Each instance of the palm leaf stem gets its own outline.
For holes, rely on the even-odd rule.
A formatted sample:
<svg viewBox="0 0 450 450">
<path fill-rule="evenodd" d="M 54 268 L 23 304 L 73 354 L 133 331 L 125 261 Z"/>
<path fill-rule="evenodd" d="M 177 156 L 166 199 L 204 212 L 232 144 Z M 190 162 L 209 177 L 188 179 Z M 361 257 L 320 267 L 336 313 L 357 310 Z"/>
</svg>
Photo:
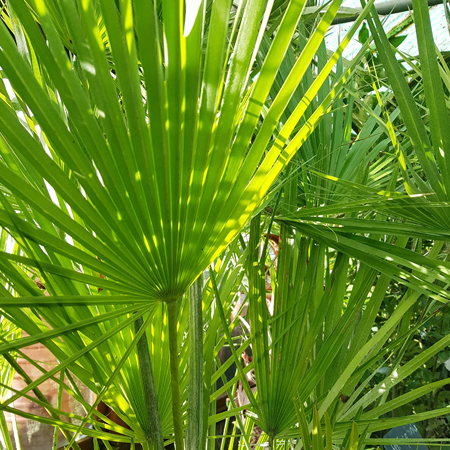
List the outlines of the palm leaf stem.
<svg viewBox="0 0 450 450">
<path fill-rule="evenodd" d="M 201 448 L 201 444 L 203 432 L 203 352 L 203 332 L 202 309 L 202 299 L 203 277 L 202 274 L 190 288 L 190 299 L 189 303 L 190 313 L 189 321 L 190 339 L 189 372 L 189 392 L 188 415 L 187 444 L 188 449 L 196 450 Z"/>
<path fill-rule="evenodd" d="M 269 449 L 272 450 L 276 450 L 276 440 L 271 436 L 269 436 Z"/>
<path fill-rule="evenodd" d="M 153 450 L 164 450 L 161 422 L 158 407 L 155 383 L 154 378 L 146 333 L 144 332 L 136 347 L 137 347 L 142 383 L 143 384 L 148 416 L 149 419 L 150 439 L 149 447 Z M 141 315 L 135 322 L 136 334 L 143 325 L 143 320 Z"/>
<path fill-rule="evenodd" d="M 170 369 L 171 375 L 172 401 L 172 408 L 174 432 L 175 436 L 176 450 L 184 450 L 183 435 L 183 431 L 181 411 L 181 406 L 179 382 L 178 367 L 178 355 L 177 332 L 177 301 L 167 302 L 168 314 L 169 338 Z"/>
</svg>

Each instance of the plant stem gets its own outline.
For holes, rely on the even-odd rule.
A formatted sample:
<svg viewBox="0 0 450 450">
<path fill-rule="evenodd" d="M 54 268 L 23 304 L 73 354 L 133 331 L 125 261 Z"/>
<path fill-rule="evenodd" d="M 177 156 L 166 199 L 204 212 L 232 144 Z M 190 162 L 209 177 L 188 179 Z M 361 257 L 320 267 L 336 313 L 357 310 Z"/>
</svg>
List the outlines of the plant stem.
<svg viewBox="0 0 450 450">
<path fill-rule="evenodd" d="M 178 364 L 178 354 L 177 331 L 177 301 L 167 302 L 168 312 L 169 338 L 170 361 L 171 377 L 172 399 L 172 405 L 173 421 L 175 438 L 176 450 L 184 450 L 181 411 L 181 405 L 179 387 Z"/>
<path fill-rule="evenodd" d="M 276 450 L 276 447 L 275 442 L 272 436 L 269 436 L 269 449 L 272 450 Z"/>
<path fill-rule="evenodd" d="M 188 426 L 186 436 L 186 446 L 188 450 L 201 450 L 201 444 L 203 432 L 203 331 L 202 308 L 202 298 L 203 276 L 201 275 L 190 288 L 189 311 L 189 333 L 190 343 L 189 347 L 190 351 L 189 360 L 189 384 L 188 407 Z"/>
<path fill-rule="evenodd" d="M 149 442 L 146 446 L 152 450 L 164 450 L 164 446 L 159 412 L 158 407 L 156 391 L 153 375 L 152 367 L 146 334 L 145 331 L 141 338 L 137 344 L 138 355 L 141 377 L 143 383 L 145 400 L 149 422 L 149 426 L 148 430 L 149 434 Z M 143 320 L 140 316 L 135 322 L 135 327 L 136 333 L 143 325 Z"/>
</svg>

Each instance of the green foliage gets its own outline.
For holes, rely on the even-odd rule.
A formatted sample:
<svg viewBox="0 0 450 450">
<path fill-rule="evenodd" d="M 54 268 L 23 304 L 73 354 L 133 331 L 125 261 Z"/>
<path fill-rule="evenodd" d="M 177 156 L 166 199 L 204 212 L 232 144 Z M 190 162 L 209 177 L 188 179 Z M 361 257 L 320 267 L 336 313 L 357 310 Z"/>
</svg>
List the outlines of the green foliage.
<svg viewBox="0 0 450 450">
<path fill-rule="evenodd" d="M 362 449 L 377 433 L 398 425 L 427 420 L 424 434 L 437 437 L 447 412 L 448 310 L 450 275 L 448 252 L 450 214 L 448 205 L 450 124 L 447 112 L 449 70 L 434 52 L 427 8 L 414 1 L 421 63 L 411 65 L 416 85 L 407 85 L 409 75 L 393 54 L 400 40 L 386 36 L 370 1 L 334 54 L 327 52 L 323 38 L 334 17 L 349 13 L 340 9 L 341 0 L 333 0 L 325 11 L 306 9 L 306 0 L 233 2 L 229 1 L 17 0 L 2 7 L 0 62 L 0 141 L 1 309 L 5 323 L 29 336 L 5 335 L 0 350 L 9 398 L 3 398 L 1 410 L 60 429 L 73 449 L 81 432 L 110 449 L 113 441 L 158 450 L 175 443 L 176 449 L 247 448 L 266 442 L 273 448 Z M 25 346 L 42 342 L 59 361 L 50 370 L 34 360 L 42 375 L 32 380 L 21 372 L 13 356 Z M 38 389 L 45 380 L 52 380 L 86 411 L 83 417 L 51 405 Z M 364 47 L 353 61 L 342 60 L 342 52 L 365 18 L 367 23 L 358 36 Z M 49 417 L 21 410 L 13 402 L 33 392 Z M 98 396 L 92 406 L 82 397 L 73 378 L 80 380 Z M 95 409 L 102 400 L 120 417 L 121 425 Z M 7 376 L 15 369 L 27 385 L 14 391 Z M 250 345 L 253 358 L 241 366 L 241 357 Z M 223 361 L 217 357 L 225 345 L 233 356 Z M 216 423 L 225 422 L 225 438 L 216 435 Z M 227 409 L 217 412 L 218 399 L 228 397 Z M 235 375 L 224 376 L 234 363 Z M 417 335 L 423 348 L 417 352 Z"/>
</svg>

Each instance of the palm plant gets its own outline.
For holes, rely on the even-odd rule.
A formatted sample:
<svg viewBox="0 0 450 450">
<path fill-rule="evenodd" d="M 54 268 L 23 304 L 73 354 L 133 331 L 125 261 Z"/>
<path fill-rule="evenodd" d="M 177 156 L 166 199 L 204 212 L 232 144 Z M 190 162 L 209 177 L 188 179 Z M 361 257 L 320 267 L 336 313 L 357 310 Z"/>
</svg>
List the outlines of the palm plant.
<svg viewBox="0 0 450 450">
<path fill-rule="evenodd" d="M 262 420 L 279 420 L 284 416 L 280 413 L 272 414 L 274 401 L 289 417 L 286 401 L 280 406 L 280 373 L 294 371 L 290 381 L 294 388 L 285 383 L 286 399 L 297 391 L 302 401 L 320 401 L 319 416 L 331 408 L 336 433 L 350 425 L 338 422 L 354 418 L 370 432 L 446 413 L 447 408 L 405 418 L 384 419 L 381 425 L 376 418 L 447 382 L 448 378 L 418 389 L 383 405 L 393 387 L 447 345 L 445 338 L 401 367 L 401 356 L 404 352 L 404 341 L 420 324 L 410 325 L 411 309 L 422 293 L 447 304 L 449 280 L 447 263 L 438 259 L 444 240 L 448 240 L 448 180 L 446 142 L 449 126 L 443 86 L 447 72 L 438 66 L 436 55 L 430 54 L 431 26 L 426 8 L 416 1 L 416 20 L 421 61 L 426 66 L 427 80 L 424 84 L 429 114 L 430 138 L 403 75 L 403 70 L 395 59 L 376 13 L 372 16 L 376 26 L 369 22 L 383 65 L 392 84 L 398 108 L 388 112 L 374 78 L 373 89 L 381 105 L 374 111 L 364 105 L 371 115 L 349 150 L 330 145 L 331 130 L 342 130 L 336 114 L 330 118 L 334 123 L 324 121 L 301 150 L 302 163 L 311 169 L 304 170 L 297 189 L 297 180 L 284 194 L 287 204 L 280 218 L 282 245 L 287 253 L 279 258 L 277 279 L 282 280 L 276 291 L 274 311 L 279 327 L 262 322 L 263 335 L 270 331 L 272 339 L 272 358 L 268 357 L 269 342 L 256 341 L 255 376 L 261 383 L 257 396 L 267 396 L 268 413 L 261 398 Z M 372 336 L 370 327 L 391 278 L 409 287 L 402 301 L 384 326 Z M 393 348 L 399 348 L 387 378 L 364 394 L 364 388 L 376 371 L 366 378 L 363 372 Z M 404 248 L 409 237 L 435 239 L 434 246 L 426 259 Z M 254 320 L 263 315 L 262 286 L 257 281 Z M 349 256 L 360 262 L 354 281 L 349 280 Z M 400 115 L 408 133 L 406 137 L 396 131 L 392 123 Z M 438 314 L 440 307 L 432 303 L 422 317 L 425 321 L 429 313 Z M 400 322 L 397 337 L 384 348 L 384 344 Z M 353 286 L 347 303 L 342 300 L 349 282 Z M 402 198 L 402 192 L 418 195 L 415 200 Z M 301 350 L 292 349 L 292 342 L 301 342 Z M 399 171 L 404 185 L 396 186 Z M 379 406 L 367 411 L 373 401 L 379 402 Z M 299 311 L 293 318 L 286 311 Z M 305 315 L 309 318 L 309 326 L 303 323 Z M 344 127 L 344 135 L 350 136 L 349 129 Z M 322 147 L 322 152 L 307 151 Z M 393 99 L 389 91 L 385 98 Z M 384 121 L 378 118 L 384 112 Z M 326 133 L 319 133 L 321 126 Z"/>
<path fill-rule="evenodd" d="M 73 449 L 80 431 L 111 449 L 111 440 L 158 449 L 175 441 L 176 448 L 204 449 L 217 421 L 235 416 L 244 433 L 239 447 L 249 449 L 253 423 L 257 423 L 273 448 L 280 441 L 301 447 L 308 440 L 306 427 L 316 426 L 329 410 L 333 443 L 349 439 L 353 421 L 365 434 L 401 423 L 377 418 L 429 391 L 427 386 L 387 402 L 390 389 L 448 343 L 445 338 L 404 366 L 399 365 L 406 338 L 440 308 L 433 303 L 420 322 L 411 328 L 407 318 L 422 293 L 440 303 L 448 301 L 449 263 L 438 260 L 441 241 L 448 240 L 447 187 L 445 125 L 431 121 L 432 146 L 418 112 L 375 14 L 369 24 L 390 79 L 400 79 L 393 85 L 397 107 L 391 111 L 374 83 L 381 104 L 372 110 L 355 96 L 350 74 L 359 67 L 360 56 L 348 64 L 341 59 L 333 72 L 348 38 L 329 59 L 322 38 L 342 3 L 334 0 L 315 27 L 300 18 L 306 2 L 246 1 L 184 2 L 15 0 L 2 9 L 0 64 L 1 226 L 17 243 L 13 252 L 4 243 L 0 259 L 3 287 L 0 305 L 6 318 L 31 336 L 0 345 L 10 367 L 17 367 L 9 355 L 34 342 L 44 342 L 60 363 L 49 371 L 36 362 L 43 376 L 26 380 L 27 386 L 2 402 L 2 410 L 61 428 Z M 374 334 L 370 328 L 391 279 L 408 286 L 402 301 L 381 330 Z M 86 410 L 86 418 L 63 411 L 38 393 L 40 384 L 51 378 Z M 248 290 L 250 332 L 236 349 L 230 332 L 241 318 L 230 313 L 240 290 Z M 431 55 L 427 55 L 429 109 L 437 118 L 443 100 L 435 79 L 439 71 Z M 41 417 L 16 409 L 11 403 L 32 391 L 51 417 Z M 351 110 L 357 101 L 371 114 L 353 143 Z M 427 257 L 405 249 L 410 237 L 433 239 L 437 242 Z M 383 386 L 370 386 L 373 375 L 393 350 L 396 357 Z M 270 231 L 277 231 L 282 242 L 276 270 L 267 250 Z M 274 298 L 273 317 L 266 310 L 265 265 L 269 265 Z M 232 386 L 239 380 L 251 404 L 234 407 Z M 421 51 L 430 39 L 428 16 L 422 10 L 419 16 Z M 238 373 L 219 390 L 210 389 L 234 360 Z M 95 410 L 101 400 L 108 404 L 126 425 L 119 425 Z M 91 406 L 78 391 L 75 376 L 98 395 Z M 232 407 L 220 415 L 214 410 L 215 400 L 226 390 Z M 221 366 L 214 357 L 227 340 L 234 357 Z M 242 369 L 238 356 L 251 342 L 255 362 Z M 447 411 L 432 411 L 400 419 L 405 423 L 443 414 Z M 410 133 L 412 145 L 392 124 L 401 118 Z M 253 394 L 246 380 L 250 370 L 255 372 L 257 394 Z M 39 276 L 47 290 L 39 289 L 28 275 Z M 206 284 L 197 277 L 212 263 Z M 350 38 L 364 18 L 363 14 L 348 33 Z M 257 215 L 269 205 L 270 217 Z M 238 234 L 254 215 L 246 234 Z M 331 429 L 325 419 L 327 439 Z M 319 449 L 321 439 L 312 434 Z"/>
<path fill-rule="evenodd" d="M 437 198 L 423 180 L 433 177 L 423 169 L 403 129 L 412 124 L 403 118 L 401 101 L 397 107 L 391 91 L 381 93 L 372 67 L 374 97 L 381 103 L 373 110 L 356 97 L 350 84 L 346 98 L 347 114 L 337 108 L 323 120 L 303 145 L 285 173 L 285 182 L 274 187 L 272 194 L 259 210 L 272 213 L 267 219 L 257 215 L 252 221 L 248 242 L 242 237 L 240 254 L 248 254 L 249 259 L 245 266 L 247 282 L 238 290 L 248 290 L 249 318 L 248 338 L 233 355 L 249 401 L 245 408 L 250 411 L 242 429 L 250 435 L 255 423 L 261 431 L 258 444 L 268 441 L 272 448 L 308 445 L 303 441 L 297 442 L 299 421 L 291 399 L 298 396 L 308 413 L 305 423 L 314 429 L 326 410 L 330 411 L 333 442 L 342 442 L 355 421 L 363 432 L 362 443 L 393 444 L 387 440 L 370 438 L 370 433 L 447 414 L 448 408 L 391 418 L 387 414 L 449 383 L 447 378 L 423 385 L 399 397 L 391 396 L 393 389 L 431 358 L 448 346 L 449 336 L 443 338 L 409 361 L 402 361 L 407 344 L 417 330 L 440 312 L 449 299 L 449 264 L 442 257 L 443 240 L 448 240 L 448 205 L 445 194 Z M 373 329 L 376 316 L 391 279 L 407 288 L 391 315 L 380 328 Z M 351 108 L 353 102 L 359 102 L 370 114 L 356 138 L 352 137 Z M 433 240 L 433 248 L 425 256 L 420 246 L 416 252 L 408 249 L 412 238 Z M 241 371 L 238 355 L 251 342 L 254 362 Z M 412 310 L 420 297 L 430 299 L 418 322 L 411 323 Z M 276 264 L 268 249 L 271 232 L 279 236 L 279 249 Z M 266 305 L 267 266 L 270 270 L 273 310 L 271 315 Z M 245 372 L 253 371 L 257 389 L 256 396 L 245 382 Z M 306 91 L 315 76 L 314 68 L 296 94 Z M 388 366 L 389 370 L 378 384 L 372 383 L 380 368 Z M 437 169 L 438 183 L 443 186 L 448 175 L 446 171 Z M 397 68 L 403 77 L 401 66 L 391 57 L 391 67 Z M 233 379 L 216 393 L 215 397 L 232 386 Z M 221 375 L 231 363 L 231 359 L 218 370 Z M 223 299 L 217 290 L 217 308 Z M 376 32 L 386 41 L 380 26 Z M 229 346 L 233 347 L 232 336 L 228 333 Z M 224 328 L 235 324 L 224 320 Z M 317 419 L 313 413 L 316 403 L 318 407 Z M 414 126 L 422 128 L 422 118 Z M 444 82 L 448 71 L 442 68 Z M 246 448 L 245 439 L 239 448 Z M 282 203 L 277 200 L 282 191 Z"/>
<path fill-rule="evenodd" d="M 202 301 L 195 286 L 192 295 L 184 296 L 194 281 L 224 251 L 247 222 L 278 175 L 309 136 L 344 85 L 356 62 L 335 76 L 317 105 L 312 102 L 371 5 L 371 1 L 348 35 L 301 98 L 293 96 L 342 1 L 334 0 L 302 45 L 300 55 L 282 83 L 271 91 L 307 0 L 295 0 L 286 5 L 272 1 L 251 0 L 234 4 L 230 0 L 209 2 L 184 2 L 15 0 L 2 5 L 0 64 L 1 225 L 15 240 L 21 252 L 14 255 L 5 248 L 0 259 L 3 282 L 1 306 L 7 318 L 30 336 L 0 346 L 3 355 L 36 342 L 44 342 L 60 363 L 34 381 L 2 403 L 3 410 L 62 428 L 72 446 L 79 431 L 106 442 L 119 441 L 160 449 L 174 437 L 177 449 L 183 448 L 184 423 L 188 415 L 187 441 L 190 448 L 204 448 L 207 423 L 204 416 L 210 399 L 199 385 L 202 373 Z M 80 426 L 63 422 L 62 416 L 74 417 L 38 398 L 52 418 L 37 417 L 7 405 L 52 378 L 87 410 Z M 57 376 L 64 372 L 76 377 L 97 394 L 97 402 L 89 406 L 72 381 Z M 92 414 L 101 399 L 111 406 L 129 428 L 119 426 L 100 413 Z M 33 283 L 28 274 L 40 276 L 48 296 Z M 263 40 L 266 53 L 258 65 L 253 63 Z M 190 376 L 189 413 L 185 405 Z M 185 367 L 190 348 L 190 372 Z M 216 346 L 212 336 L 207 351 Z M 207 374 L 213 367 L 206 361 Z"/>
<path fill-rule="evenodd" d="M 401 108 L 387 109 L 384 104 L 396 102 L 389 90 L 383 97 L 378 90 L 376 75 L 372 87 L 381 104 L 374 110 L 360 102 L 370 116 L 353 143 L 349 121 L 346 127 L 339 109 L 323 121 L 299 151 L 300 169 L 294 165 L 286 176 L 289 181 L 284 193 L 284 206 L 279 210 L 271 203 L 276 222 L 281 224 L 277 271 L 271 270 L 274 305 L 274 317 L 267 317 L 266 296 L 263 275 L 273 261 L 257 249 L 264 237 L 254 237 L 253 264 L 249 264 L 249 296 L 255 377 L 258 388 L 254 419 L 267 434 L 260 442 L 266 439 L 285 442 L 297 432 L 293 427 L 292 396 L 298 394 L 309 410 L 318 401 L 320 417 L 327 408 L 332 412 L 333 442 L 341 442 L 353 419 L 365 433 L 364 443 L 390 444 L 394 441 L 370 438 L 370 433 L 446 414 L 449 408 L 387 419 L 386 414 L 449 383 L 448 378 L 424 385 L 397 398 L 390 396 L 397 385 L 448 345 L 446 339 L 441 340 L 410 361 L 402 363 L 407 343 L 416 330 L 441 311 L 442 305 L 448 302 L 448 266 L 441 253 L 443 241 L 448 239 L 446 215 L 448 211 L 445 193 L 440 198 L 444 203 L 436 202 L 423 180 L 428 178 L 403 131 Z M 374 320 L 391 279 L 408 287 L 397 307 L 381 329 L 373 333 Z M 433 249 L 425 257 L 404 249 L 414 235 L 419 239 L 435 239 Z M 430 301 L 417 323 L 410 322 L 414 305 L 424 293 Z M 386 365 L 390 368 L 384 379 L 374 386 L 372 381 L 379 368 Z M 332 147 L 332 130 L 344 130 L 338 146 Z M 406 199 L 402 194 L 415 186 L 416 199 Z M 444 185 L 447 173 L 441 170 L 436 173 L 440 184 Z M 350 87 L 347 105 L 358 100 Z M 447 71 L 441 67 L 442 81 L 447 82 Z M 414 439 L 411 443 L 429 443 L 433 441 Z M 393 126 L 394 120 L 399 128 L 397 133 Z M 356 270 L 351 260 L 359 262 Z M 415 180 L 423 182 L 418 188 Z M 377 32 L 384 36 L 380 26 Z M 422 128 L 421 119 L 416 126 Z"/>
</svg>

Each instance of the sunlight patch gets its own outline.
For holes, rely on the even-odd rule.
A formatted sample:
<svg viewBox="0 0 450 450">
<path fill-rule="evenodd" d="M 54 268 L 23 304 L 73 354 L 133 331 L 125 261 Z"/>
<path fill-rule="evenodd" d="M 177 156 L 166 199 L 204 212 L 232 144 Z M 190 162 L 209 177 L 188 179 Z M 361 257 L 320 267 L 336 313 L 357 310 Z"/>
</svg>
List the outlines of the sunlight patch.
<svg viewBox="0 0 450 450">
<path fill-rule="evenodd" d="M 144 239 L 144 242 L 148 252 L 150 252 L 150 249 L 149 244 L 145 235 L 143 235 Z"/>
<path fill-rule="evenodd" d="M 40 0 L 36 0 L 35 5 L 37 11 L 39 15 L 43 16 L 44 15 L 47 13 L 47 9 L 44 1 Z"/>
<path fill-rule="evenodd" d="M 80 61 L 80 64 L 83 69 L 87 72 L 90 73 L 95 76 L 96 75 L 96 71 L 95 67 L 92 63 L 85 61 Z"/>
</svg>

